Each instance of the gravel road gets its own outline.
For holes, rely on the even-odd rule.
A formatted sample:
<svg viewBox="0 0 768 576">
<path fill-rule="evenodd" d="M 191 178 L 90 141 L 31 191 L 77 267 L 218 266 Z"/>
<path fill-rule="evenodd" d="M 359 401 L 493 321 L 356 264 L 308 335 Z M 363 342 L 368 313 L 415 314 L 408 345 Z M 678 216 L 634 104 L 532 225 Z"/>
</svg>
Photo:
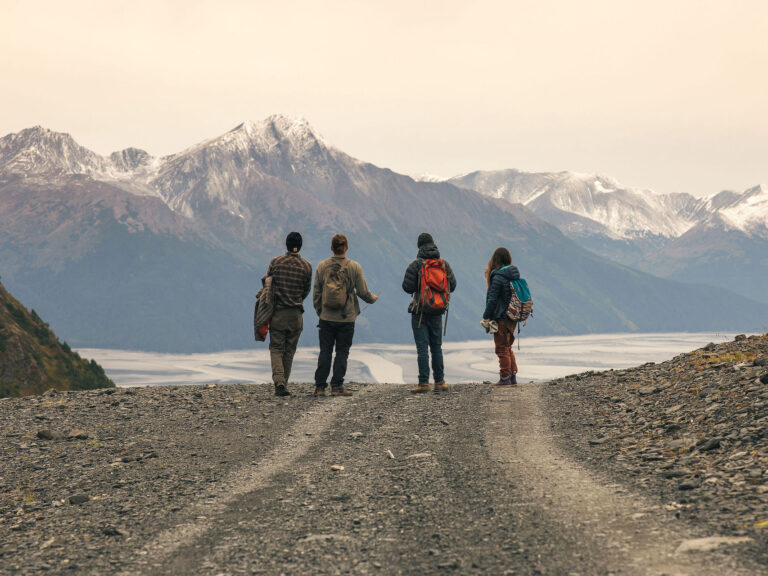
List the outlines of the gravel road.
<svg viewBox="0 0 768 576">
<path fill-rule="evenodd" d="M 275 399 L 266 386 L 149 388 L 58 394 L 0 401 L 0 458 L 0 574 L 558 574 L 764 574 L 768 568 L 756 562 L 746 547 L 734 541 L 708 552 L 701 538 L 719 536 L 703 525 L 680 520 L 660 499 L 588 468 L 550 426 L 542 384 L 527 384 L 514 389 L 494 390 L 479 384 L 454 386 L 445 394 L 410 395 L 403 385 L 357 385 L 353 398 L 310 398 L 310 386 L 294 386 L 294 397 Z"/>
</svg>

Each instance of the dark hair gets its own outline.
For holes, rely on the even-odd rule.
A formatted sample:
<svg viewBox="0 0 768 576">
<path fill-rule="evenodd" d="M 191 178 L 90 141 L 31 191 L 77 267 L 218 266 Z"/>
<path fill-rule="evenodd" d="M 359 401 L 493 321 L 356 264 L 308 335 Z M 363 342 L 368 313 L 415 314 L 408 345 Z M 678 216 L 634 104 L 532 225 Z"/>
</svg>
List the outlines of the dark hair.
<svg viewBox="0 0 768 576">
<path fill-rule="evenodd" d="M 491 272 L 506 266 L 511 265 L 512 259 L 510 252 L 505 247 L 499 247 L 494 252 L 488 263 L 485 273 L 485 277 L 487 282 L 487 286 L 490 287 L 490 280 Z"/>
<path fill-rule="evenodd" d="M 343 247 L 344 248 L 348 246 L 348 242 L 346 236 L 339 233 L 334 235 L 331 241 L 331 247 L 334 254 L 340 255 L 344 253 Z"/>
<path fill-rule="evenodd" d="M 301 234 L 297 232 L 292 232 L 287 235 L 286 241 L 286 247 L 289 252 L 299 252 L 302 246 L 303 240 Z"/>
</svg>

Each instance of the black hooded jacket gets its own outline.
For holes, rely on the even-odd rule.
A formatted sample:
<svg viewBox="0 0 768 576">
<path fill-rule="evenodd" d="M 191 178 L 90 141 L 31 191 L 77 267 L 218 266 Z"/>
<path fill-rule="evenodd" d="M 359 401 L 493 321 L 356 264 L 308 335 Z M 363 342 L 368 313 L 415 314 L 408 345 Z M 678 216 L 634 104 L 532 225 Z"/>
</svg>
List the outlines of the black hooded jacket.
<svg viewBox="0 0 768 576">
<path fill-rule="evenodd" d="M 417 259 L 411 262 L 406 270 L 402 285 L 403 290 L 409 294 L 417 293 L 419 288 L 418 284 L 420 268 L 424 260 L 429 259 L 440 259 L 440 252 L 434 243 L 427 243 L 420 247 L 418 252 Z M 456 288 L 456 280 L 451 268 L 447 261 L 443 260 L 445 266 L 450 292 L 454 292 Z M 419 313 L 418 306 L 413 306 L 409 309 L 413 315 Z"/>
<path fill-rule="evenodd" d="M 484 319 L 497 320 L 506 316 L 505 315 L 511 299 L 510 282 L 513 280 L 519 280 L 520 276 L 518 267 L 511 265 L 492 271 L 490 276 L 491 282 L 487 292 L 486 303 L 486 307 L 483 316 Z"/>
</svg>

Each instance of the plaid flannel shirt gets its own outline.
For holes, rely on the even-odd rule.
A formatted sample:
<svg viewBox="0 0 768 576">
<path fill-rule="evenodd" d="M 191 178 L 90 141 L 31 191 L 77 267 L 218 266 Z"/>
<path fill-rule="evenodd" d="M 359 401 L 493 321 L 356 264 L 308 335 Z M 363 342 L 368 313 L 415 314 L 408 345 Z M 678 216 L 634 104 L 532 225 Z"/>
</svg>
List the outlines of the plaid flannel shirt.
<svg viewBox="0 0 768 576">
<path fill-rule="evenodd" d="M 286 253 L 286 254 L 273 258 L 269 266 L 267 275 L 272 277 L 272 286 L 275 297 L 275 308 L 300 308 L 303 312 L 303 302 L 310 293 L 312 282 L 312 265 L 297 253 Z"/>
</svg>

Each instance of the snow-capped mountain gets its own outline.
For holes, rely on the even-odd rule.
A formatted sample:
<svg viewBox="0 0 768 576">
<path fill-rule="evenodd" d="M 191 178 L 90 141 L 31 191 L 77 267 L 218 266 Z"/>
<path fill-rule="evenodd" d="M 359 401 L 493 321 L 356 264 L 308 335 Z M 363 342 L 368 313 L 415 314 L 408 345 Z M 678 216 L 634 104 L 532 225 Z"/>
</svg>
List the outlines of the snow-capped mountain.
<svg viewBox="0 0 768 576">
<path fill-rule="evenodd" d="M 284 236 L 293 229 L 304 234 L 303 254 L 314 264 L 329 256 L 330 237 L 340 230 L 350 238 L 350 256 L 363 264 L 370 287 L 382 297 L 357 321 L 360 340 L 392 342 L 411 340 L 406 309 L 409 299 L 399 287 L 405 267 L 416 255 L 416 237 L 425 230 L 432 233 L 460 283 L 451 303 L 449 336 L 461 340 L 475 337 L 485 297 L 483 269 L 494 247 L 507 245 L 537 296 L 537 320 L 528 327 L 529 334 L 641 330 L 749 329 L 760 305 L 733 294 L 724 308 L 719 301 L 723 291 L 666 281 L 620 266 L 580 247 L 527 208 L 443 182 L 423 182 L 359 160 L 332 146 L 304 120 L 275 115 L 260 122 L 244 122 L 231 131 L 161 159 L 133 147 L 104 157 L 79 146 L 70 136 L 37 128 L 0 138 L 0 269 L 4 281 L 25 303 L 38 309 L 72 345 L 184 351 L 245 347 L 250 345 L 249 322 L 254 294 L 270 258 L 284 251 Z M 307 329 L 304 340 L 311 343 L 317 334 Z"/>
<path fill-rule="evenodd" d="M 613 260 L 653 273 L 683 280 L 716 283 L 726 273 L 734 280 L 733 289 L 746 295 L 768 301 L 768 295 L 762 286 L 768 284 L 768 271 L 761 273 L 768 258 L 768 188 L 759 185 L 742 192 L 724 191 L 711 197 L 697 198 L 688 194 L 657 194 L 649 190 L 625 187 L 609 177 L 568 172 L 550 173 L 529 173 L 516 170 L 475 172 L 450 179 L 451 183 L 496 198 L 523 205 L 585 247 Z"/>
<path fill-rule="evenodd" d="M 713 213 L 718 215 L 735 229 L 745 233 L 757 235 L 768 239 L 768 187 L 760 185 L 749 189 L 740 194 L 731 192 L 722 192 L 708 200 L 708 206 Z"/>
<path fill-rule="evenodd" d="M 520 203 L 556 225 L 569 236 L 601 234 L 614 238 L 631 239 L 656 235 L 668 238 L 680 237 L 692 228 L 717 214 L 733 228 L 746 233 L 762 233 L 768 226 L 768 189 L 764 186 L 757 186 L 740 193 L 725 191 L 708 198 L 697 198 L 689 194 L 657 194 L 650 190 L 629 188 L 606 176 L 568 172 L 550 173 L 531 173 L 514 170 L 475 172 L 449 179 L 452 184 L 515 203 Z"/>
<path fill-rule="evenodd" d="M 333 190 L 335 160 L 331 149 L 304 119 L 293 119 L 283 116 L 272 116 L 261 122 L 245 122 L 223 135 L 203 142 L 180 153 L 164 159 L 156 172 L 150 176 L 149 182 L 168 202 L 171 207 L 192 217 L 200 206 L 222 203 L 231 214 L 243 218 L 252 217 L 247 199 L 250 184 L 276 177 L 298 188 L 309 185 L 321 201 L 327 199 Z"/>
<path fill-rule="evenodd" d="M 28 176 L 45 174 L 49 175 L 62 174 L 84 174 L 94 176 L 109 172 L 112 166 L 110 161 L 77 144 L 69 134 L 57 133 L 39 126 L 35 126 L 0 138 L 0 172 L 7 174 L 18 174 Z"/>
</svg>

